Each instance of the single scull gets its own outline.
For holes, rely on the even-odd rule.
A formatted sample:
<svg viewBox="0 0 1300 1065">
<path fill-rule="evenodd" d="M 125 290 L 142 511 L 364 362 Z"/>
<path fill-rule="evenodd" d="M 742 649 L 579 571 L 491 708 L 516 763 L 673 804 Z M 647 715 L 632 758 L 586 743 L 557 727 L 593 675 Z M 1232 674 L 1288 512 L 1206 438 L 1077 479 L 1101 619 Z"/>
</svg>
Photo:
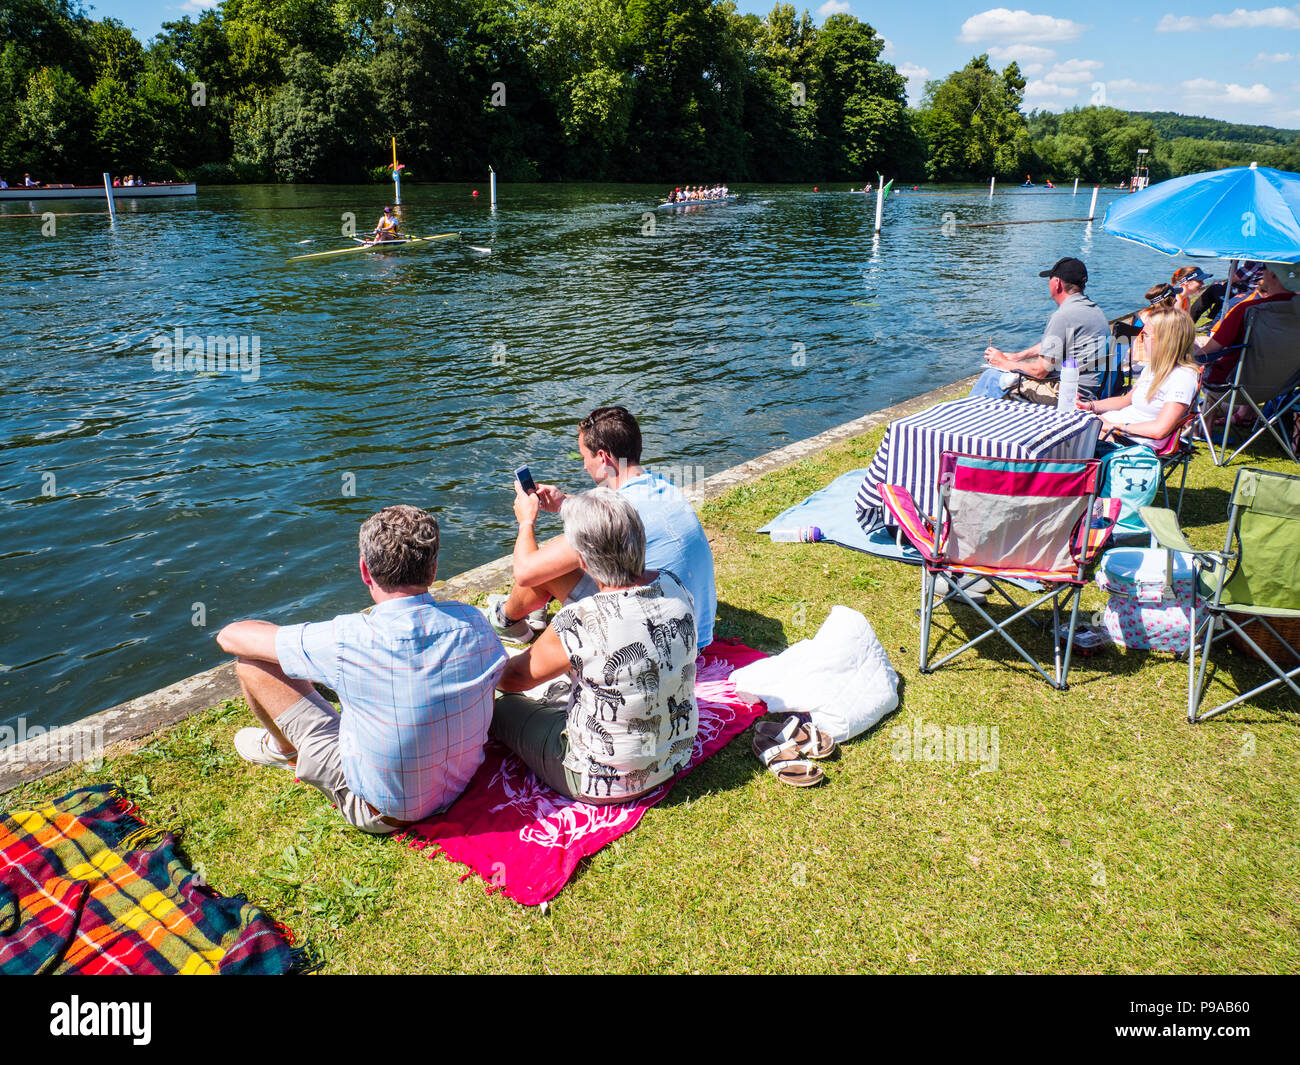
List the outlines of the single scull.
<svg viewBox="0 0 1300 1065">
<path fill-rule="evenodd" d="M 328 258 L 357 253 L 374 252 L 400 251 L 444 240 L 459 240 L 460 232 L 453 232 L 422 237 L 415 237 L 392 240 L 365 242 L 356 246 L 290 257 L 286 262 L 290 263 Z"/>
</svg>

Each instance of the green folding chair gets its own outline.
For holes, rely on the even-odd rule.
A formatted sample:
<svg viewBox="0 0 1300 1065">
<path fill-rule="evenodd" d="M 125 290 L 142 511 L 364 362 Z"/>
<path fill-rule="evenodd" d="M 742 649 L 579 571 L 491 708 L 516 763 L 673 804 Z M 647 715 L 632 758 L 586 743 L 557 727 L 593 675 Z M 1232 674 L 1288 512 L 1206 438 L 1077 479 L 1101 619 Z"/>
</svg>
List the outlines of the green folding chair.
<svg viewBox="0 0 1300 1065">
<path fill-rule="evenodd" d="M 1145 507 L 1139 511 L 1161 548 L 1190 554 L 1197 580 L 1198 601 L 1194 604 L 1189 654 L 1188 721 L 1200 723 L 1283 683 L 1299 698 L 1300 650 L 1274 627 L 1281 620 L 1300 622 L 1300 477 L 1248 468 L 1238 473 L 1230 501 L 1228 530 L 1223 551 L 1195 550 L 1185 539 L 1173 510 Z M 1199 712 L 1206 695 L 1207 667 L 1213 643 L 1235 632 L 1275 674 L 1274 678 L 1208 711 Z M 1266 630 L 1279 642 L 1278 662 L 1251 637 L 1262 636 Z M 1201 662 L 1197 665 L 1198 642 Z"/>
</svg>

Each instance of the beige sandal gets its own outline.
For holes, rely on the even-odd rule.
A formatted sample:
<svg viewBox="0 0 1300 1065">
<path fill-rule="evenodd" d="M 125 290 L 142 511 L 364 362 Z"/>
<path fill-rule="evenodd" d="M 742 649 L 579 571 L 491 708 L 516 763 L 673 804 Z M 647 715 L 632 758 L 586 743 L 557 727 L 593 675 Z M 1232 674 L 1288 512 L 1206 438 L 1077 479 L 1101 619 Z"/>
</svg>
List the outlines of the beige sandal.
<svg viewBox="0 0 1300 1065">
<path fill-rule="evenodd" d="M 836 743 L 828 734 L 810 722 L 805 725 L 796 715 L 791 715 L 781 725 L 772 720 L 760 721 L 755 725 L 753 747 L 756 754 L 762 759 L 762 751 L 774 745 L 783 747 L 792 744 L 796 745 L 798 754 L 814 759 L 825 759 L 831 757 L 836 749 Z"/>
<path fill-rule="evenodd" d="M 821 783 L 824 778 L 824 774 L 821 768 L 812 762 L 795 757 L 797 750 L 793 743 L 784 746 L 776 745 L 768 747 L 759 754 L 759 758 L 778 780 L 788 785 L 796 787 L 810 787 Z"/>
</svg>

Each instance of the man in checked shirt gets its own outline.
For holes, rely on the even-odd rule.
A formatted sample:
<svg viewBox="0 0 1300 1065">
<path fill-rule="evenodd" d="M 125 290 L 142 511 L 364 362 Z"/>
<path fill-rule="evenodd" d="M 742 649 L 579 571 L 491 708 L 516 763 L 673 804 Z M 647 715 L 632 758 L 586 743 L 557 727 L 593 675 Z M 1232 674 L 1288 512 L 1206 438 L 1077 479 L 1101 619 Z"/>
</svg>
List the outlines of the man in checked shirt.
<svg viewBox="0 0 1300 1065">
<path fill-rule="evenodd" d="M 436 572 L 440 530 L 434 516 L 412 506 L 390 506 L 366 520 L 360 531 L 360 575 L 375 605 L 368 613 L 341 615 L 330 621 L 282 626 L 253 619 L 230 624 L 217 633 L 218 645 L 238 658 L 237 672 L 247 704 L 263 726 L 240 729 L 234 747 L 250 763 L 287 769 L 334 801 L 347 823 L 371 834 L 387 834 L 418 822 L 449 805 L 461 794 L 483 759 L 483 748 L 492 716 L 495 687 L 507 660 L 502 645 L 479 610 L 457 602 L 437 602 L 428 591 Z M 313 680 L 330 686 L 341 698 L 341 715 L 313 688 Z"/>
</svg>

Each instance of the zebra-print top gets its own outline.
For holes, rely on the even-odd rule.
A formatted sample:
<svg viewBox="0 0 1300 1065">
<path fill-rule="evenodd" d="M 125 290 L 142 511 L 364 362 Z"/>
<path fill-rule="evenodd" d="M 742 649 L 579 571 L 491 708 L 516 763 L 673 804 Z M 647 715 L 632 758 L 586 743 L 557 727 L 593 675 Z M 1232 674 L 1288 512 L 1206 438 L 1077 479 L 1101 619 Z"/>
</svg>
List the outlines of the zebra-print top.
<svg viewBox="0 0 1300 1065">
<path fill-rule="evenodd" d="M 576 669 L 568 710 L 566 767 L 583 776 L 583 795 L 605 799 L 640 794 L 667 780 L 688 762 L 699 722 L 694 690 L 696 631 L 690 594 L 674 574 L 665 570 L 650 585 L 619 591 L 600 592 L 562 608 L 551 621 Z"/>
</svg>

